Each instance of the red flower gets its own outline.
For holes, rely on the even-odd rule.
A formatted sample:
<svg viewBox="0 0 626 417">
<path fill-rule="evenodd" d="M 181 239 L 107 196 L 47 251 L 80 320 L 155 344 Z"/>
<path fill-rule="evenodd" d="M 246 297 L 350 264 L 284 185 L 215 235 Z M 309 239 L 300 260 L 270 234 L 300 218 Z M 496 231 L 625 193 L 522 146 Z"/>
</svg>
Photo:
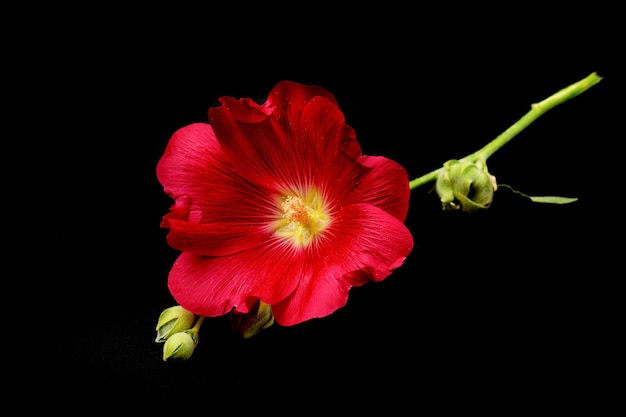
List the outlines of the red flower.
<svg viewBox="0 0 626 417">
<path fill-rule="evenodd" d="M 157 167 L 157 175 L 166 193 L 176 201 L 160 226 L 170 229 L 167 238 L 169 245 L 182 252 L 169 272 L 168 285 L 173 296 L 182 307 L 199 315 L 218 316 L 233 311 L 245 313 L 259 300 L 271 305 L 276 322 L 282 325 L 293 325 L 313 318 L 326 316 L 345 305 L 351 287 L 382 280 L 403 263 L 413 247 L 413 238 L 403 223 L 407 214 L 410 190 L 408 176 L 404 168 L 392 160 L 378 156 L 363 156 L 353 129 L 347 125 L 334 97 L 323 88 L 284 81 L 274 86 L 263 106 L 248 99 L 220 98 L 221 106 L 208 110 L 210 124 L 197 123 L 186 126 L 174 133 Z"/>
</svg>

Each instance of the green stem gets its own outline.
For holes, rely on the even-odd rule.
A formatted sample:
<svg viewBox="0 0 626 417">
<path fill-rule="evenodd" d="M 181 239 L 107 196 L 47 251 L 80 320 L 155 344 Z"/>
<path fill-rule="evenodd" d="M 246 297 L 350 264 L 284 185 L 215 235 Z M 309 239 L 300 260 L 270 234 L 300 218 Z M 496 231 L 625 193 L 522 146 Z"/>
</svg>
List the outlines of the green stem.
<svg viewBox="0 0 626 417">
<path fill-rule="evenodd" d="M 412 190 L 432 181 L 436 180 L 437 177 L 439 173 L 443 168 L 439 168 L 431 172 L 420 177 L 414 179 L 409 182 L 410 190 Z"/>
<path fill-rule="evenodd" d="M 598 76 L 595 71 L 583 79 L 562 89 L 540 102 L 531 105 L 531 110 L 498 136 L 481 149 L 461 159 L 475 162 L 480 160 L 484 162 L 499 149 L 503 146 L 538 118 L 549 110 L 579 95 L 601 81 L 602 77 Z M 409 182 L 410 190 L 417 188 L 436 179 L 439 173 L 444 168 L 439 168 L 431 172 L 420 177 L 414 179 Z"/>
<path fill-rule="evenodd" d="M 202 324 L 205 319 L 205 316 L 199 316 L 195 324 L 192 328 L 187 331 L 192 337 L 195 343 L 197 344 L 198 342 L 198 338 L 199 330 Z"/>
<path fill-rule="evenodd" d="M 205 316 L 199 316 L 199 317 L 192 329 L 193 330 L 197 332 L 200 328 L 202 324 L 205 319 Z"/>
</svg>

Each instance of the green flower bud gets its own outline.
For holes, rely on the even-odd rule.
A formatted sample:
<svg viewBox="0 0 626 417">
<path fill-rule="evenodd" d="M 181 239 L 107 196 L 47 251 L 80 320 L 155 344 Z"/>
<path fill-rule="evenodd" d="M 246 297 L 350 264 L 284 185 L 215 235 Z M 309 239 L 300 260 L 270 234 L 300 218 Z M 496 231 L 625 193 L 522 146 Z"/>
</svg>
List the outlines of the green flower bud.
<svg viewBox="0 0 626 417">
<path fill-rule="evenodd" d="M 190 329 L 195 319 L 195 315 L 178 305 L 166 309 L 160 314 L 156 328 L 157 332 L 156 342 L 159 343 L 163 342 L 171 336 L 179 332 Z"/>
<path fill-rule="evenodd" d="M 231 328 L 234 334 L 246 339 L 250 338 L 265 329 L 271 326 L 274 322 L 274 316 L 270 305 L 259 300 L 253 308 L 247 313 L 238 313 L 234 311 L 230 313 L 230 320 Z"/>
<path fill-rule="evenodd" d="M 495 177 L 488 172 L 487 167 L 484 161 L 471 162 L 466 160 L 449 160 L 444 164 L 443 168 L 438 175 L 436 183 L 436 190 L 438 194 L 444 210 L 456 210 L 460 208 L 465 212 L 472 213 L 482 209 L 486 209 L 491 205 L 494 193 L 497 188 L 497 183 Z"/>
<path fill-rule="evenodd" d="M 180 332 L 171 335 L 165 342 L 163 349 L 163 361 L 171 360 L 177 360 L 184 361 L 190 358 L 194 351 L 197 345 L 197 333 L 191 329 L 186 331 Z"/>
</svg>

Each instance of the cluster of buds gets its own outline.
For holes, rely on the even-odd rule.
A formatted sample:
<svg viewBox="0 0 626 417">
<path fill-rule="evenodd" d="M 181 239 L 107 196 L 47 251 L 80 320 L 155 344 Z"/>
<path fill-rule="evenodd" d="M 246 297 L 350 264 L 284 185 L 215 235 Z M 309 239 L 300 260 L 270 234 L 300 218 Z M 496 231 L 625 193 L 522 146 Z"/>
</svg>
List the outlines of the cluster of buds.
<svg viewBox="0 0 626 417">
<path fill-rule="evenodd" d="M 191 357 L 197 346 L 199 329 L 206 317 L 198 316 L 179 305 L 165 309 L 160 315 L 156 327 L 157 334 L 155 343 L 164 343 L 163 350 L 163 361 L 174 360 L 185 361 Z M 248 339 L 274 324 L 274 316 L 270 305 L 258 300 L 248 313 L 239 313 L 233 310 L 230 314 L 230 323 L 233 334 L 244 339 Z"/>
<path fill-rule="evenodd" d="M 481 160 L 475 161 L 463 160 L 450 160 L 444 163 L 443 167 L 437 176 L 436 185 L 436 191 L 442 204 L 444 210 L 456 210 L 461 209 L 466 212 L 473 213 L 479 210 L 488 208 L 492 202 L 494 193 L 497 188 L 496 178 L 488 172 L 486 163 Z"/>
<path fill-rule="evenodd" d="M 190 358 L 194 351 L 198 343 L 198 329 L 204 317 L 201 317 L 196 320 L 196 315 L 178 305 L 166 309 L 160 314 L 156 328 L 157 334 L 155 342 L 160 343 L 164 343 L 163 352 L 163 360 L 166 361 L 171 359 L 178 360 L 186 360 Z"/>
</svg>

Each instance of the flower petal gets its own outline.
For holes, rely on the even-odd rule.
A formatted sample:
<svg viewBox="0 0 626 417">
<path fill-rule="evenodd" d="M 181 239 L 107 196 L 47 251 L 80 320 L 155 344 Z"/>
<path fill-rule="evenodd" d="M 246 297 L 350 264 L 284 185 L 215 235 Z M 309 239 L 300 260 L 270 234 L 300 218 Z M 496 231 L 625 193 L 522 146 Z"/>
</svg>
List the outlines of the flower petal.
<svg viewBox="0 0 626 417">
<path fill-rule="evenodd" d="M 306 121 L 311 115 L 315 118 L 321 116 L 323 120 L 324 112 L 311 111 L 310 107 L 307 109 L 308 102 L 317 97 L 321 97 L 326 99 L 339 111 L 338 103 L 333 95 L 323 88 L 316 86 L 307 86 L 289 81 L 281 81 L 272 89 L 264 106 L 275 106 L 282 109 L 282 113 L 286 114 L 290 125 L 297 126 L 299 122 L 304 121 L 305 125 L 304 128 L 307 129 Z M 344 118 L 340 111 L 339 115 L 344 132 L 343 133 L 341 147 L 350 157 L 357 159 L 361 154 L 361 149 L 353 129 L 344 123 Z M 301 114 L 308 109 L 308 114 Z M 318 139 L 323 139 L 323 136 Z"/>
<path fill-rule="evenodd" d="M 401 266 L 413 247 L 413 239 L 409 231 L 402 222 L 377 207 L 365 204 L 346 206 L 341 214 L 341 221 L 335 222 L 329 236 L 316 247 L 316 253 L 310 256 L 315 266 L 310 274 L 301 276 L 298 289 L 282 302 L 272 306 L 276 321 L 282 325 L 293 325 L 309 319 L 328 315 L 347 303 L 349 287 L 365 283 L 364 278 L 374 281 L 382 281 L 395 269 Z"/>
<path fill-rule="evenodd" d="M 280 90 L 273 90 L 266 105 L 260 106 L 247 99 L 236 100 L 226 97 L 221 99 L 222 106 L 209 109 L 209 118 L 228 161 L 245 178 L 263 187 L 276 189 L 295 184 L 298 188 L 317 182 L 317 178 L 325 173 L 327 167 L 333 166 L 333 160 L 339 152 L 344 152 L 356 159 L 360 154 L 360 147 L 356 139 L 353 129 L 345 124 L 344 117 L 329 94 L 313 96 L 311 92 L 305 94 L 302 87 L 292 83 L 281 85 Z M 264 114 L 268 117 L 242 118 L 246 112 L 257 115 Z M 325 90 L 313 89 L 320 92 Z"/>
<path fill-rule="evenodd" d="M 278 216 L 274 196 L 241 178 L 225 160 L 222 152 L 211 127 L 206 124 L 196 123 L 180 129 L 173 135 L 163 156 L 157 166 L 157 175 L 164 187 L 166 193 L 176 200 L 170 213 L 164 216 L 161 227 L 171 228 L 167 238 L 169 244 L 176 249 L 202 255 L 217 256 L 238 252 L 254 246 L 266 240 L 269 232 L 266 226 Z"/>
<path fill-rule="evenodd" d="M 187 222 L 171 219 L 169 223 L 170 231 L 167 236 L 167 241 L 170 246 L 178 250 L 204 256 L 225 256 L 246 250 L 258 245 L 268 239 L 270 235 L 263 225 L 255 227 L 250 224 L 227 224 L 226 222 L 205 224 Z"/>
<path fill-rule="evenodd" d="M 177 130 L 172 136 L 156 168 L 157 178 L 163 186 L 166 194 L 175 199 L 184 196 L 193 197 L 203 183 L 203 175 L 209 170 L 216 170 L 215 165 L 223 165 L 220 146 L 210 125 L 202 123 L 195 123 Z"/>
<path fill-rule="evenodd" d="M 257 298 L 271 305 L 287 297 L 295 288 L 302 273 L 301 269 L 304 262 L 305 252 L 291 253 L 289 248 L 274 241 L 231 256 L 210 257 L 198 256 L 184 251 L 176 260 L 169 274 L 168 285 L 171 293 L 180 305 L 196 314 L 206 316 L 217 316 L 230 312 L 234 307 L 238 312 L 246 313 Z"/>
<path fill-rule="evenodd" d="M 362 179 L 360 186 L 362 193 L 362 201 L 369 203 L 381 208 L 391 214 L 399 220 L 404 221 L 408 212 L 410 194 L 408 174 L 404 168 L 396 162 L 387 158 L 378 156 L 364 156 L 358 161 L 368 167 L 372 168 L 371 173 Z"/>
<path fill-rule="evenodd" d="M 272 305 L 276 321 L 283 325 L 293 325 L 312 318 L 325 316 L 345 305 L 350 287 L 366 282 L 365 278 L 375 281 L 382 280 L 403 263 L 413 245 L 412 235 L 399 220 L 380 209 L 370 205 L 361 204 L 346 207 L 339 222 L 334 223 L 329 235 L 319 243 L 306 249 L 295 250 L 287 245 L 272 242 L 232 256 L 214 257 L 203 257 L 185 253 L 181 254 L 170 271 L 169 282 L 170 291 L 180 305 L 196 314 L 208 316 L 222 315 L 234 308 L 245 313 L 252 299 L 258 298 Z"/>
</svg>

